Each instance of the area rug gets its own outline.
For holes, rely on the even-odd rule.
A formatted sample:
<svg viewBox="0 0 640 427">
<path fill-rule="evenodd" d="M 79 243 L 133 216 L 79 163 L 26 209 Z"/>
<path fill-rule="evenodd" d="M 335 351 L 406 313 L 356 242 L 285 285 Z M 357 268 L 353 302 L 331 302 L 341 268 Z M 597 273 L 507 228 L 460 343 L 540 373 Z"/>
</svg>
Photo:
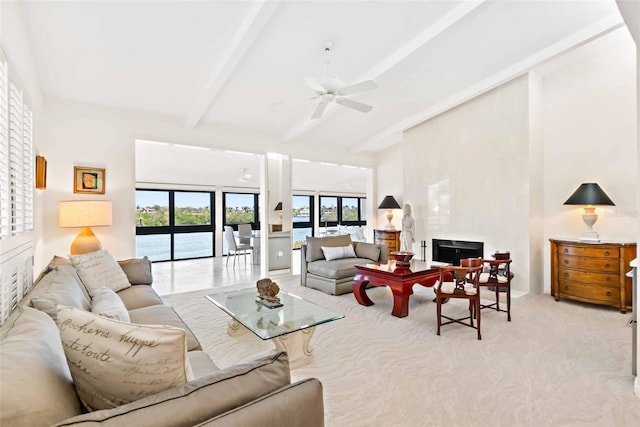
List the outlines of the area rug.
<svg viewBox="0 0 640 427">
<path fill-rule="evenodd" d="M 368 289 L 368 294 L 375 304 L 369 307 L 360 306 L 351 294 L 332 296 L 299 285 L 299 276 L 278 283 L 282 289 L 345 315 L 342 319 L 318 326 L 311 342 L 314 349 L 313 363 L 291 371 L 293 381 L 309 377 L 318 377 L 324 386 L 325 421 L 328 426 L 640 426 L 640 401 L 633 393 L 633 378 L 631 374 L 631 329 L 625 325 L 629 317 L 614 309 L 565 301 L 556 302 L 550 295 L 539 295 L 512 307 L 512 322 L 507 322 L 505 313 L 482 310 L 482 340 L 476 340 L 476 330 L 456 324 L 444 326 L 440 336 L 436 336 L 436 317 L 432 289 L 416 286 L 410 300 L 409 317 L 401 318 L 391 317 L 392 295 L 386 287 Z M 273 345 L 248 333 L 233 337 L 227 335 L 228 316 L 204 297 L 211 289 L 162 297 L 184 318 L 216 365 L 223 367 L 263 355 L 273 350 Z M 468 307 L 464 301 L 452 301 L 443 307 L 443 312 L 462 316 Z"/>
</svg>

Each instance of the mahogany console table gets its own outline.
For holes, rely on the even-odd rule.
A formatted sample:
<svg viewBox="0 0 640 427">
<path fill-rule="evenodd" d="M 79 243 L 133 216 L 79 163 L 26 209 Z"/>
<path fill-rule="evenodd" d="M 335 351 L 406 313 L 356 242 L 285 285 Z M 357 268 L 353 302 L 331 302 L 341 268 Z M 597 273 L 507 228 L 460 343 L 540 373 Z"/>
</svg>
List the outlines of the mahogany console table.
<svg viewBox="0 0 640 427">
<path fill-rule="evenodd" d="M 427 264 L 422 267 L 404 267 L 396 266 L 395 261 L 389 261 L 389 263 L 380 265 L 374 264 L 356 265 L 356 273 L 353 284 L 353 293 L 358 303 L 365 306 L 369 306 L 374 304 L 365 292 L 368 285 L 377 286 L 389 286 L 393 294 L 394 301 L 391 315 L 398 317 L 407 317 L 409 309 L 409 297 L 413 293 L 412 289 L 414 284 L 418 284 L 428 287 L 432 287 L 439 278 L 439 268 L 431 266 Z"/>
</svg>

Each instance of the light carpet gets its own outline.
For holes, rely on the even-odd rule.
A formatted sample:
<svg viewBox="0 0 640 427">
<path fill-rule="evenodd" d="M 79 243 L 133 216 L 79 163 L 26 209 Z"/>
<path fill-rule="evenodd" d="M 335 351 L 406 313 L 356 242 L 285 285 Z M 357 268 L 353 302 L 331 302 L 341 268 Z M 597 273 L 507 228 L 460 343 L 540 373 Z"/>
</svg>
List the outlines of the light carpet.
<svg viewBox="0 0 640 427">
<path fill-rule="evenodd" d="M 407 318 L 391 317 L 392 297 L 387 287 L 369 289 L 368 293 L 375 305 L 368 307 L 360 306 L 351 294 L 332 296 L 299 285 L 299 276 L 278 283 L 282 289 L 345 315 L 342 319 L 318 326 L 311 342 L 314 349 L 313 363 L 292 371 L 292 381 L 314 376 L 321 380 L 324 388 L 326 426 L 640 426 L 640 401 L 633 393 L 633 378 L 631 374 L 631 329 L 625 325 L 629 317 L 613 309 L 565 301 L 556 302 L 549 294 L 537 296 L 512 307 L 512 322 L 507 322 L 505 313 L 482 310 L 482 341 L 476 340 L 476 330 L 456 324 L 443 326 L 441 337 L 436 335 L 435 306 L 432 289 L 415 286 Z M 248 333 L 233 337 L 226 335 L 228 316 L 204 297 L 212 289 L 164 296 L 165 303 L 172 305 L 201 341 L 204 349 L 219 367 L 224 367 L 268 353 L 274 346 Z M 453 300 L 442 308 L 444 313 L 463 315 L 467 308 L 466 302 Z"/>
</svg>

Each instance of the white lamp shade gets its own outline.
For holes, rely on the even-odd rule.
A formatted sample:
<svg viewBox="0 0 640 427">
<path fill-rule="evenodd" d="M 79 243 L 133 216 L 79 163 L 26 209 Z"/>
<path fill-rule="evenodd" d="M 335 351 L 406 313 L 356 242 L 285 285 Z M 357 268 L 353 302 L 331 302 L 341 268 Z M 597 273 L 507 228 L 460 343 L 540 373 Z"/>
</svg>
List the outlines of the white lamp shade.
<svg viewBox="0 0 640 427">
<path fill-rule="evenodd" d="M 80 227 L 107 226 L 112 224 L 112 203 L 109 201 L 59 201 L 59 227 Z"/>
</svg>

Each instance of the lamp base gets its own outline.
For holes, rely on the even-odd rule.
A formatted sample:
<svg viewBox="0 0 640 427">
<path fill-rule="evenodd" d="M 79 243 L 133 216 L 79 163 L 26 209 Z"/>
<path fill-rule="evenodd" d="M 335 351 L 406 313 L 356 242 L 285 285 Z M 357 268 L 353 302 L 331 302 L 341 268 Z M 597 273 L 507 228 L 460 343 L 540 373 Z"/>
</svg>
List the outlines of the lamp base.
<svg viewBox="0 0 640 427">
<path fill-rule="evenodd" d="M 597 232 L 593 231 L 586 231 L 581 234 L 580 241 L 587 242 L 600 242 L 599 235 Z"/>
<path fill-rule="evenodd" d="M 390 231 L 395 231 L 395 226 L 392 224 L 388 224 L 385 226 L 385 230 Z"/>
<path fill-rule="evenodd" d="M 79 255 L 98 251 L 102 249 L 101 243 L 98 239 L 93 232 L 90 227 L 84 227 L 80 232 L 72 243 L 70 249 L 70 255 Z"/>
</svg>

